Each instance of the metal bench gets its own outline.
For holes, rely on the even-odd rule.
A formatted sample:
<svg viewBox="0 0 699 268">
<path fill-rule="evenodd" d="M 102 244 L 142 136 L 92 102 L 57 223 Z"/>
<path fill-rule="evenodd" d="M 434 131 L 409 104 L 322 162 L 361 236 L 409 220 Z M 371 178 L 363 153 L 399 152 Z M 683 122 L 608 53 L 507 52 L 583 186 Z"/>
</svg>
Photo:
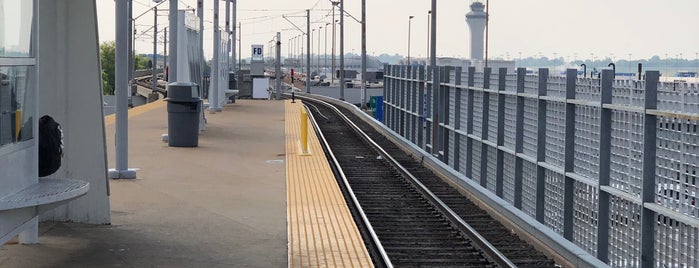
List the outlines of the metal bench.
<svg viewBox="0 0 699 268">
<path fill-rule="evenodd" d="M 0 212 L 7 216 L 8 223 L 14 221 L 19 221 L 19 225 L 12 224 L 1 226 L 3 230 L 0 230 L 0 245 L 11 239 L 19 234 L 19 243 L 32 244 L 38 242 L 38 216 L 45 212 L 55 208 L 69 201 L 86 194 L 89 189 L 89 183 L 85 181 L 68 179 L 48 179 L 40 178 L 38 182 L 13 193 L 0 198 Z"/>
</svg>

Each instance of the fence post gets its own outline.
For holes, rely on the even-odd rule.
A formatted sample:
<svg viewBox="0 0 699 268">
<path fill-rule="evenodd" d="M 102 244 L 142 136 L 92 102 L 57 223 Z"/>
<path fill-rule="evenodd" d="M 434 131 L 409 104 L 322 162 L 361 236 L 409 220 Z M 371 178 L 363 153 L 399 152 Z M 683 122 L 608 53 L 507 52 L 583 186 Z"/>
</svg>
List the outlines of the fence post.
<svg viewBox="0 0 699 268">
<path fill-rule="evenodd" d="M 454 96 L 455 100 L 454 117 L 454 130 L 461 130 L 461 96 L 462 90 L 459 86 L 461 85 L 461 79 L 462 67 L 454 67 L 454 89 L 455 93 Z M 455 131 L 454 136 L 454 169 L 460 172 L 460 166 L 461 152 L 460 148 L 461 140 L 461 135 Z"/>
<path fill-rule="evenodd" d="M 523 144 L 524 122 L 524 97 L 518 95 L 525 92 L 524 89 L 526 72 L 526 68 L 517 68 L 517 86 L 516 92 L 518 93 L 517 99 L 515 137 L 515 155 L 523 153 Z M 523 167 L 523 159 L 520 157 L 515 157 L 515 166 L 514 199 L 514 206 L 518 209 L 522 209 L 521 203 L 522 201 L 522 189 Z"/>
<path fill-rule="evenodd" d="M 449 75 L 454 68 L 450 66 L 441 66 L 440 69 L 440 76 L 439 83 L 438 87 L 440 91 L 440 116 L 439 114 L 440 122 L 444 126 L 440 126 L 440 140 L 438 148 L 442 155 L 441 158 L 444 163 L 448 165 L 449 155 L 450 150 L 449 145 L 449 132 L 450 130 L 446 127 L 449 123 L 450 95 L 449 91 L 449 87 L 441 84 L 450 82 Z"/>
<path fill-rule="evenodd" d="M 490 76 L 493 70 L 489 67 L 485 67 L 483 74 L 483 87 L 484 91 L 482 93 L 482 111 L 481 137 L 482 141 L 490 141 L 489 132 L 489 108 L 490 92 L 485 90 L 490 89 Z M 480 185 L 487 189 L 487 184 L 488 178 L 487 174 L 488 152 L 489 145 L 484 142 L 481 142 L 480 171 Z"/>
<path fill-rule="evenodd" d="M 418 136 L 417 138 L 418 142 L 418 146 L 424 150 L 426 150 L 426 143 L 424 138 L 426 129 L 427 106 L 427 102 L 425 78 L 425 66 L 419 66 L 418 73 L 419 86 L 418 93 L 418 113 L 420 116 L 418 119 L 418 128 L 417 132 Z"/>
<path fill-rule="evenodd" d="M 467 113 L 468 117 L 467 126 L 467 135 L 469 135 L 473 134 L 473 102 L 474 92 L 472 88 L 474 85 L 475 67 L 468 67 L 468 78 L 467 83 L 468 89 L 468 98 Z M 472 176 L 472 170 L 473 166 L 472 162 L 473 140 L 471 137 L 467 136 L 466 163 L 466 169 L 465 174 L 469 179 L 473 179 Z"/>
<path fill-rule="evenodd" d="M 431 114 L 432 118 L 431 139 L 432 137 L 431 145 L 431 149 L 430 153 L 439 159 L 443 159 L 440 155 L 439 145 L 441 140 L 439 135 L 440 131 L 439 123 L 440 119 L 440 110 L 441 95 L 439 83 L 440 71 L 440 67 L 436 66 L 432 71 L 431 83 L 432 103 L 432 112 Z"/>
<path fill-rule="evenodd" d="M 609 185 L 611 154 L 612 110 L 604 105 L 612 103 L 612 94 L 614 78 L 612 70 L 603 70 L 602 74 L 601 89 L 601 99 L 600 128 L 599 167 L 599 188 Z M 598 202 L 598 223 L 597 258 L 608 264 L 609 222 L 609 195 L 607 192 L 600 190 Z"/>
<path fill-rule="evenodd" d="M 497 130 L 497 139 L 496 143 L 498 147 L 504 146 L 505 112 L 505 101 L 506 95 L 502 93 L 505 89 L 506 84 L 507 68 L 499 68 L 498 83 L 498 110 L 497 119 L 498 123 Z M 497 149 L 496 164 L 496 195 L 502 198 L 503 197 L 504 161 L 504 152 L 499 148 Z"/>
<path fill-rule="evenodd" d="M 537 175 L 536 198 L 536 220 L 544 224 L 545 208 L 545 168 L 539 165 L 538 162 L 545 162 L 546 130 L 546 109 L 547 102 L 541 98 L 547 96 L 547 91 L 549 70 L 545 68 L 540 68 L 539 73 L 538 96 L 540 97 L 538 101 L 537 147 Z"/>
<path fill-rule="evenodd" d="M 570 172 L 574 172 L 575 146 L 575 137 L 576 105 L 566 101 L 565 108 L 565 133 L 564 142 L 565 146 L 564 151 L 564 170 L 566 174 L 564 181 L 564 208 L 563 237 L 571 241 L 573 240 L 574 199 L 574 190 L 575 180 L 567 175 Z M 566 85 L 565 100 L 572 100 L 576 99 L 575 93 L 577 76 L 577 69 L 567 69 L 566 74 Z"/>
<path fill-rule="evenodd" d="M 646 113 L 644 113 L 643 157 L 642 184 L 642 203 L 653 203 L 655 196 L 656 137 L 657 119 L 657 115 L 648 114 L 646 110 L 652 110 L 657 109 L 657 87 L 659 79 L 659 71 L 646 71 L 645 105 Z M 656 264 L 654 258 L 655 245 L 654 234 L 654 227 L 657 223 L 657 219 L 653 211 L 643 205 L 641 216 L 641 267 L 654 267 Z"/>
</svg>

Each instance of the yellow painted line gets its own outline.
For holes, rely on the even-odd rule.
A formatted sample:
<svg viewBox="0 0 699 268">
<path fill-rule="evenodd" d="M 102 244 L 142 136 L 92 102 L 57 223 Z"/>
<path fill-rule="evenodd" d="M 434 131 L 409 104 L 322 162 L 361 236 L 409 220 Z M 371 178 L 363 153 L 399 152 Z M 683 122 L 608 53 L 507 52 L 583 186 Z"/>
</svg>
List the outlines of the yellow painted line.
<svg viewBox="0 0 699 268">
<path fill-rule="evenodd" d="M 166 105 L 166 102 L 163 100 L 157 100 L 157 101 L 139 106 L 132 108 L 128 110 L 128 118 L 130 118 L 141 114 L 155 109 L 160 108 Z M 115 120 L 115 114 L 111 114 L 104 117 L 104 122 L 105 126 L 109 125 L 114 124 Z"/>
<path fill-rule="evenodd" d="M 369 255 L 332 172 L 324 155 L 318 138 L 310 125 L 307 126 L 310 155 L 304 155 L 299 144 L 300 132 L 300 111 L 303 106 L 300 101 L 293 103 L 286 101 L 285 106 L 286 156 L 287 191 L 288 249 L 288 255 L 289 267 L 373 267 Z"/>
</svg>

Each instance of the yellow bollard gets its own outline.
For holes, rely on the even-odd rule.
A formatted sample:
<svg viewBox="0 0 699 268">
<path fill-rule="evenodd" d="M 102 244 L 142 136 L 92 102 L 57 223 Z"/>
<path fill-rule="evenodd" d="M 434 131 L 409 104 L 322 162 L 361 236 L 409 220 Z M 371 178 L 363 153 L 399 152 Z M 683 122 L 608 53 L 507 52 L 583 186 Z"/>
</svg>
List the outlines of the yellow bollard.
<svg viewBox="0 0 699 268">
<path fill-rule="evenodd" d="M 21 118 L 22 111 L 20 110 L 16 110 L 15 115 L 15 141 L 19 141 L 19 134 L 21 127 L 21 122 L 22 116 Z"/>
<path fill-rule="evenodd" d="M 301 118 L 300 127 L 301 128 L 300 135 L 300 139 L 303 154 L 308 154 L 308 115 L 305 109 L 301 107 L 300 120 Z"/>
</svg>

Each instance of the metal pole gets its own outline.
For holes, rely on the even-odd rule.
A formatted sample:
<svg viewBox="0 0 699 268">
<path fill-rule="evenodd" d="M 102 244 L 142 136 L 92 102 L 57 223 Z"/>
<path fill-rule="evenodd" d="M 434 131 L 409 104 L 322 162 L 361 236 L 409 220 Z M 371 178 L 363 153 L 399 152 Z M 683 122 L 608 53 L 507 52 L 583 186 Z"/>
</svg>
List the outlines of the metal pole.
<svg viewBox="0 0 699 268">
<path fill-rule="evenodd" d="M 169 46 L 170 54 L 168 68 L 168 82 L 173 82 L 177 81 L 177 39 L 178 41 L 177 33 L 178 3 L 179 2 L 175 0 L 171 0 L 169 4 L 169 21 L 170 39 Z"/>
<path fill-rule="evenodd" d="M 153 34 L 153 47 L 152 68 L 152 90 L 153 94 L 157 88 L 157 24 L 157 7 L 154 7 L 153 10 L 154 15 Z"/>
<path fill-rule="evenodd" d="M 336 30 L 335 11 L 335 7 L 337 4 L 337 2 L 333 2 L 332 17 L 333 17 L 332 22 L 333 26 L 332 35 L 332 58 L 331 79 L 331 84 L 334 84 L 335 72 L 335 54 Z"/>
<path fill-rule="evenodd" d="M 200 66 L 200 86 L 199 84 L 200 89 L 199 91 L 202 95 L 206 91 L 208 96 L 208 89 L 204 89 L 204 77 L 205 65 L 206 67 L 205 61 L 203 43 L 204 30 L 203 17 L 204 10 L 203 7 L 203 0 L 198 0 L 198 4 L 197 15 L 199 18 L 199 40 Z"/>
<path fill-rule="evenodd" d="M 438 68 L 436 62 L 436 31 L 437 7 L 436 0 L 432 0 L 431 5 L 432 16 L 431 19 L 432 24 L 431 32 L 430 63 L 432 70 L 432 85 L 431 83 L 433 99 L 438 100 L 440 99 L 439 85 L 439 81 Z M 438 146 L 439 138 L 438 131 L 439 133 L 439 113 L 437 109 L 439 107 L 433 107 L 432 136 L 432 155 L 439 155 L 439 150 Z"/>
<path fill-rule="evenodd" d="M 318 38 L 318 43 L 317 50 L 318 52 L 316 56 L 316 69 L 318 70 L 318 74 L 320 78 L 320 43 L 320 29 L 324 28 L 321 26 L 319 29 L 317 36 Z"/>
<path fill-rule="evenodd" d="M 166 71 L 167 70 L 167 66 L 169 66 L 168 59 L 167 49 L 168 41 L 167 34 L 168 36 L 168 27 L 165 27 L 164 31 L 163 32 L 164 36 L 163 49 L 163 58 L 164 56 L 163 65 L 163 77 L 166 82 L 169 81 L 168 75 Z"/>
<path fill-rule="evenodd" d="M 324 39 L 325 37 L 324 46 L 324 73 L 327 73 L 327 31 L 329 23 L 327 23 L 325 24 Z"/>
<path fill-rule="evenodd" d="M 310 9 L 307 9 L 307 34 L 306 38 L 307 48 L 306 63 L 307 61 L 306 74 L 306 93 L 310 93 L 310 70 L 311 44 L 310 40 L 311 36 L 310 19 Z"/>
<path fill-rule="evenodd" d="M 281 44 L 281 33 L 277 31 L 276 39 L 277 37 L 276 48 L 276 65 L 275 69 L 276 83 L 275 82 L 276 90 L 276 94 L 275 99 L 280 100 L 281 98 Z"/>
<path fill-rule="evenodd" d="M 238 70 L 242 69 L 242 56 L 241 51 L 242 43 L 242 23 L 240 22 L 238 22 L 238 29 L 239 27 L 238 36 L 238 55 L 241 55 L 241 56 L 238 57 Z"/>
<path fill-rule="evenodd" d="M 344 0 L 340 0 L 340 100 L 344 100 L 345 78 L 344 67 Z"/>
<path fill-rule="evenodd" d="M 214 0 L 214 18 L 213 33 L 214 37 L 213 48 L 212 71 L 211 75 L 212 85 L 211 89 L 209 93 L 209 104 L 210 102 L 209 111 L 211 113 L 215 113 L 219 107 L 218 103 L 219 79 L 219 65 L 220 41 L 219 18 L 219 0 Z"/>
<path fill-rule="evenodd" d="M 131 96 L 131 87 L 133 83 L 133 63 L 134 59 L 133 54 L 134 54 L 133 41 L 135 38 L 134 32 L 135 24 L 133 18 L 133 0 L 128 0 L 128 6 L 127 13 L 128 19 L 128 38 L 127 49 L 128 53 L 127 66 L 128 70 L 127 73 L 128 77 L 129 97 Z"/>
<path fill-rule="evenodd" d="M 233 7 L 232 16 L 232 26 L 233 24 L 231 38 L 231 50 L 232 56 L 231 61 L 233 65 L 232 70 L 232 71 L 236 72 L 235 65 L 237 56 L 236 51 L 236 27 L 235 27 L 237 20 L 237 0 L 232 0 Z"/>
<path fill-rule="evenodd" d="M 116 30 L 115 72 L 115 78 L 116 104 L 115 147 L 116 169 L 110 169 L 108 173 L 109 177 L 113 179 L 130 178 L 135 178 L 136 174 L 135 170 L 128 170 L 128 113 L 127 109 L 128 101 L 128 65 L 128 49 L 127 45 L 129 41 L 128 26 L 130 24 L 128 20 L 128 0 L 117 0 L 115 8 L 116 25 L 115 32 Z"/>
<path fill-rule="evenodd" d="M 366 0 L 362 0 L 361 5 L 362 3 L 362 16 L 361 33 L 362 31 L 361 38 L 362 38 L 361 43 L 361 64 L 362 68 L 361 73 L 361 108 L 366 110 L 366 101 L 367 103 L 366 97 L 367 93 L 366 84 Z"/>
<path fill-rule="evenodd" d="M 407 65 L 411 65 L 410 60 L 410 44 L 411 26 L 411 20 L 412 20 L 414 16 L 409 16 L 409 26 L 408 33 L 407 56 Z"/>
<path fill-rule="evenodd" d="M 230 1 L 232 0 L 226 0 L 225 7 L 225 32 L 227 37 L 230 37 L 230 18 L 231 12 L 230 7 Z M 230 70 L 230 46 L 228 42 L 225 49 L 226 51 L 226 65 Z M 228 80 L 229 78 L 228 74 L 226 72 L 226 89 L 229 82 Z"/>
<path fill-rule="evenodd" d="M 430 40 L 431 42 L 430 35 L 430 26 L 431 14 L 431 10 L 428 11 L 427 29 L 427 51 L 428 49 L 426 56 L 427 54 L 427 58 L 431 57 L 430 56 Z"/>
</svg>

